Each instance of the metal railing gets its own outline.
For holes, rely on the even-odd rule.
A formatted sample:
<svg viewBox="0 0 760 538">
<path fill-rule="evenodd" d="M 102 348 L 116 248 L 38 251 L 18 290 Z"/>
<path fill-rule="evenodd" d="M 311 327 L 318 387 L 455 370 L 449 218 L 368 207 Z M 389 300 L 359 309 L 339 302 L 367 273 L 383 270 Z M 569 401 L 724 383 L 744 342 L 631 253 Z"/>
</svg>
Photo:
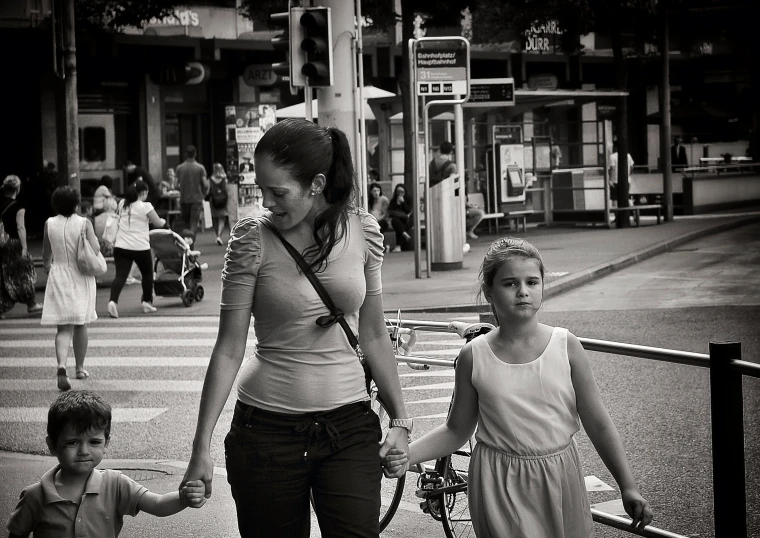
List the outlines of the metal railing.
<svg viewBox="0 0 760 538">
<path fill-rule="evenodd" d="M 741 344 L 737 342 L 709 342 L 709 354 L 698 353 L 578 337 L 585 350 L 706 368 L 710 370 L 711 433 L 715 538 L 735 538 L 747 535 L 747 510 L 746 503 L 743 404 L 743 376 L 760 378 L 760 364 L 741 360 Z M 630 527 L 631 520 L 591 508 L 594 521 L 637 535 L 648 537 L 685 538 L 684 536 L 650 526 L 642 530 Z M 400 320 L 395 324 L 400 327 L 430 332 L 455 333 L 454 328 L 447 322 Z M 411 355 L 396 355 L 397 362 L 453 367 L 454 360 Z M 490 321 L 486 315 L 482 321 Z"/>
</svg>

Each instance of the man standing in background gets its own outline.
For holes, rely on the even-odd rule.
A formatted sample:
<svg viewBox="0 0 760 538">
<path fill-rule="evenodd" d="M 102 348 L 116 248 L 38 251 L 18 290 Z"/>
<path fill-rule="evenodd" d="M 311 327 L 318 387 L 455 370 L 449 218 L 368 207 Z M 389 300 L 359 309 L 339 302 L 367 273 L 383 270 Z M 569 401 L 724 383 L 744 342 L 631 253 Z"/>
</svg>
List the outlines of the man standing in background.
<svg viewBox="0 0 760 538">
<path fill-rule="evenodd" d="M 609 178 L 611 199 L 613 207 L 617 207 L 618 175 L 618 167 L 619 159 L 617 142 L 613 143 L 613 152 L 610 157 L 609 166 Z M 630 154 L 627 154 L 626 180 L 630 186 L 630 179 L 634 166 L 634 162 Z"/>
<path fill-rule="evenodd" d="M 671 161 L 672 171 L 679 171 L 688 166 L 688 161 L 685 148 L 682 144 L 681 136 L 675 136 L 673 145 L 671 147 Z"/>
<path fill-rule="evenodd" d="M 180 195 L 180 202 L 181 218 L 187 228 L 195 234 L 202 207 L 202 203 L 209 189 L 209 184 L 205 167 L 196 161 L 197 149 L 191 145 L 186 148 L 186 160 L 176 168 L 176 173 Z"/>
</svg>

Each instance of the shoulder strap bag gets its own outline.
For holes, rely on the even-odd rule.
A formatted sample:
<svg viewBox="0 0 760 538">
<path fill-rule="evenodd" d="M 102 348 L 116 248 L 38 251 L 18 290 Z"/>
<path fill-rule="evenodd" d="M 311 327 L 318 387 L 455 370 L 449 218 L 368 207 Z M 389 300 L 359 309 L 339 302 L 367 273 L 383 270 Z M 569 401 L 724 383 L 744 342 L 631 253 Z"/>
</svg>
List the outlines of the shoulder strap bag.
<svg viewBox="0 0 760 538">
<path fill-rule="evenodd" d="M 365 388 L 369 394 L 372 378 L 370 368 L 362 351 L 357 337 L 344 317 L 344 313 L 336 307 L 329 295 L 302 255 L 285 239 L 277 228 L 269 221 L 263 220 L 264 225 L 276 235 L 310 282 L 322 301 L 330 312 L 330 315 L 317 317 L 316 324 L 323 328 L 328 328 L 337 322 L 346 334 L 349 343 L 356 354 L 363 368 L 365 376 Z"/>
<path fill-rule="evenodd" d="M 87 239 L 86 235 L 87 225 L 86 219 L 79 235 L 77 253 L 77 265 L 80 272 L 85 275 L 92 276 L 100 276 L 107 272 L 107 264 L 101 252 L 96 253 Z"/>
<path fill-rule="evenodd" d="M 3 215 L 7 212 L 10 207 L 16 203 L 15 201 L 11 201 L 6 207 L 0 214 L 0 246 L 4 246 L 8 241 L 10 239 L 9 235 L 5 230 L 4 224 L 1 219 Z"/>
</svg>

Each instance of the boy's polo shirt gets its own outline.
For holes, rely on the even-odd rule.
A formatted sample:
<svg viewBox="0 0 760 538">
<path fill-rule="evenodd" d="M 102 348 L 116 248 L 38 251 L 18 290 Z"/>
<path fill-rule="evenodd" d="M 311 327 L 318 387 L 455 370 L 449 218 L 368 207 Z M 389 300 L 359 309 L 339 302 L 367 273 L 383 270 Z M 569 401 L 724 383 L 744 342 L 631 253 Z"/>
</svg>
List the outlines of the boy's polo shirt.
<svg viewBox="0 0 760 538">
<path fill-rule="evenodd" d="M 118 471 L 94 469 L 87 481 L 85 491 L 80 504 L 61 498 L 54 483 L 56 473 L 60 466 L 56 465 L 42 476 L 40 481 L 24 489 L 7 525 L 9 533 L 25 536 L 33 533 L 35 538 L 59 538 L 65 536 L 71 536 L 77 538 L 117 538 L 122 528 L 124 515 L 136 516 L 139 511 L 137 505 L 140 498 L 148 489 Z"/>
</svg>

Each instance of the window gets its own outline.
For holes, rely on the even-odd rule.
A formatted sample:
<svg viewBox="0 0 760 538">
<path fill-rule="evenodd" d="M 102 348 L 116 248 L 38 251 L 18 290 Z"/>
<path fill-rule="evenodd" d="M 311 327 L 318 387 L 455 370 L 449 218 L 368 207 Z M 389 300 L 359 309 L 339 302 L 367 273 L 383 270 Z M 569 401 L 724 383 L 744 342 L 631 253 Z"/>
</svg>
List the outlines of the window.
<svg viewBox="0 0 760 538">
<path fill-rule="evenodd" d="M 80 162 L 98 163 L 106 160 L 106 131 L 104 127 L 86 127 L 79 130 L 79 140 Z"/>
</svg>

